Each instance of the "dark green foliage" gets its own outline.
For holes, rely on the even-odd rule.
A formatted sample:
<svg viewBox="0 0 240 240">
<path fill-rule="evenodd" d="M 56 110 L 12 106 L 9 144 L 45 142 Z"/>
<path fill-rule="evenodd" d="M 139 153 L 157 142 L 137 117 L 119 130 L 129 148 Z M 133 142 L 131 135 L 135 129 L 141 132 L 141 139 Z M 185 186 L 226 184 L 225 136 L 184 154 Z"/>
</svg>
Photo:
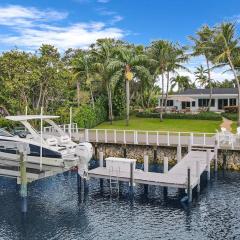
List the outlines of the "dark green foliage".
<svg viewBox="0 0 240 240">
<path fill-rule="evenodd" d="M 0 128 L 7 128 L 5 129 L 9 130 L 13 129 L 16 125 L 16 123 L 12 121 L 10 121 L 4 118 L 0 118 Z"/>
<path fill-rule="evenodd" d="M 94 127 L 99 124 L 107 120 L 107 116 L 106 103 L 105 99 L 101 98 L 100 98 L 96 101 L 94 109 L 92 106 L 88 105 L 84 105 L 74 111 L 73 116 L 73 121 L 78 124 L 78 127 L 83 128 L 90 128 Z"/>
<path fill-rule="evenodd" d="M 213 120 L 217 121 L 217 120 L 221 121 L 222 119 L 221 115 L 213 112 L 201 112 L 203 113 L 194 114 L 190 114 L 172 113 L 163 114 L 163 118 L 168 119 L 184 119 L 201 120 Z M 143 112 L 135 114 L 137 117 L 148 118 L 159 118 L 159 113 L 147 112 Z"/>
<path fill-rule="evenodd" d="M 222 113 L 222 116 L 228 119 L 233 121 L 237 121 L 237 117 L 238 119 L 237 114 L 238 113 Z"/>
<path fill-rule="evenodd" d="M 114 92 L 113 97 L 113 114 L 115 118 L 120 119 L 125 117 L 126 110 L 125 109 L 126 106 L 125 101 L 126 103 L 125 96 L 126 98 L 125 89 L 125 84 L 123 80 L 122 78 L 122 80 L 117 82 Z"/>
</svg>

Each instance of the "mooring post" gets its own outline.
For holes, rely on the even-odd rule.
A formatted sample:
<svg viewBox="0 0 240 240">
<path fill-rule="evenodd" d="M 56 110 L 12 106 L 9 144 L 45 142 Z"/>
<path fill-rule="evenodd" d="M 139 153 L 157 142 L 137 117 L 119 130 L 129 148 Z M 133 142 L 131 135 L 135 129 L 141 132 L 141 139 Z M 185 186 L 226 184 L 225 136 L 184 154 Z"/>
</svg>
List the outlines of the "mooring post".
<svg viewBox="0 0 240 240">
<path fill-rule="evenodd" d="M 164 157 L 164 173 L 167 173 L 168 171 L 168 157 Z"/>
<path fill-rule="evenodd" d="M 217 146 L 215 146 L 214 151 L 214 168 L 215 174 L 218 170 L 218 150 Z"/>
<path fill-rule="evenodd" d="M 188 199 L 188 203 L 192 202 L 192 196 L 191 181 L 191 171 L 190 167 L 188 167 L 187 172 L 187 191 Z"/>
<path fill-rule="evenodd" d="M 126 145 L 123 150 L 124 152 L 124 158 L 127 158 L 127 152 Z"/>
<path fill-rule="evenodd" d="M 134 194 L 134 162 L 131 162 L 130 165 L 130 177 L 129 190 L 129 194 L 131 199 L 133 198 Z"/>
<path fill-rule="evenodd" d="M 26 158 L 27 154 L 22 148 L 20 151 L 20 167 L 21 185 L 20 189 L 21 203 L 21 211 L 22 213 L 26 213 L 27 211 L 27 179 L 26 164 Z"/>
<path fill-rule="evenodd" d="M 207 149 L 207 155 L 206 153 L 207 160 L 206 158 L 207 162 L 207 179 L 209 182 L 210 178 L 210 164 L 211 150 L 209 149 Z"/>
<path fill-rule="evenodd" d="M 148 172 L 149 170 L 149 158 L 147 154 L 144 154 L 144 172 Z M 144 184 L 144 192 L 147 196 L 148 192 L 148 185 L 146 184 Z"/>
<path fill-rule="evenodd" d="M 181 161 L 182 157 L 182 149 L 181 145 L 178 145 L 177 148 L 177 163 L 179 163 Z"/>
<path fill-rule="evenodd" d="M 103 153 L 101 150 L 99 153 L 99 163 L 100 167 L 103 167 Z M 100 178 L 100 187 L 102 191 L 103 185 L 103 180 L 104 179 Z"/>
<path fill-rule="evenodd" d="M 200 174 L 200 163 L 198 159 L 196 162 L 196 170 L 197 184 L 197 192 L 200 193 L 200 179 L 201 175 Z"/>
<path fill-rule="evenodd" d="M 164 164 L 163 168 L 163 172 L 166 174 L 168 171 L 168 157 L 164 157 L 163 166 Z M 167 187 L 163 187 L 163 191 L 164 197 L 167 197 L 168 192 L 168 188 Z"/>
</svg>

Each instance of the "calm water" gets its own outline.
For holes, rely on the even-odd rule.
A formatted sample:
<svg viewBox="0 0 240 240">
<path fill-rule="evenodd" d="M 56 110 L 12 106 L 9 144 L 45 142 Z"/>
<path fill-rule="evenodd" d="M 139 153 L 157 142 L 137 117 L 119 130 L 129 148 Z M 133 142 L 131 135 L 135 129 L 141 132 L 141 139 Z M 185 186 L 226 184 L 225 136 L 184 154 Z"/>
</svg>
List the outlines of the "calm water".
<svg viewBox="0 0 240 240">
<path fill-rule="evenodd" d="M 20 213 L 20 203 L 15 181 L 10 179 L 0 178 L 0 239 L 32 239 L 83 239 L 116 240 L 121 239 L 125 240 L 136 239 L 240 239 L 240 173 L 226 172 L 219 172 L 217 179 L 213 179 L 209 185 L 204 188 L 198 200 L 195 199 L 191 207 L 186 210 L 179 202 L 177 191 L 173 190 L 169 191 L 169 198 L 164 200 L 161 187 L 151 187 L 149 193 L 149 197 L 143 196 L 143 187 L 137 184 L 134 202 L 129 201 L 127 194 L 127 186 L 122 186 L 122 194 L 119 199 L 110 199 L 106 181 L 105 184 L 104 193 L 100 193 L 99 181 L 95 180 L 91 180 L 89 184 L 89 192 L 84 203 L 80 203 L 76 189 L 76 173 L 69 173 L 42 180 L 29 185 L 29 211 L 27 217 L 24 219 Z"/>
</svg>

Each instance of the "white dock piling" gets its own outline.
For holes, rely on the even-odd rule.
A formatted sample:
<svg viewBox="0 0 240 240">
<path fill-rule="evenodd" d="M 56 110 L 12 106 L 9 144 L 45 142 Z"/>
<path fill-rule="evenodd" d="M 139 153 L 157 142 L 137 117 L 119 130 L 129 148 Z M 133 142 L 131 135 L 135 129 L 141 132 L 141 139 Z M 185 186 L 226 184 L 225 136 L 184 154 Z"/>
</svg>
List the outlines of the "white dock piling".
<svg viewBox="0 0 240 240">
<path fill-rule="evenodd" d="M 192 196 L 191 181 L 191 171 L 190 167 L 188 167 L 187 172 L 187 191 L 188 199 L 188 203 L 192 202 Z"/>
<path fill-rule="evenodd" d="M 144 172 L 148 172 L 149 170 L 149 158 L 147 154 L 144 154 Z"/>
<path fill-rule="evenodd" d="M 25 161 L 24 152 L 20 152 L 20 167 L 21 183 L 20 191 L 21 201 L 21 209 L 22 213 L 26 213 L 27 211 L 27 177 Z"/>
<path fill-rule="evenodd" d="M 103 153 L 101 150 L 99 153 L 99 163 L 100 167 L 103 167 Z M 102 192 L 103 190 L 103 180 L 104 179 L 100 178 L 100 188 Z"/>
<path fill-rule="evenodd" d="M 196 162 L 196 170 L 197 184 L 197 192 L 200 193 L 200 176 L 201 178 L 200 171 L 200 164 L 199 160 L 197 161 Z"/>
<path fill-rule="evenodd" d="M 207 160 L 207 180 L 210 180 L 210 162 L 211 158 L 210 160 L 211 155 L 210 157 L 211 151 L 210 149 L 207 149 L 206 159 L 207 157 L 206 162 Z"/>
<path fill-rule="evenodd" d="M 167 173 L 168 171 L 168 157 L 164 157 L 164 173 Z"/>
<path fill-rule="evenodd" d="M 218 151 L 217 146 L 215 146 L 214 151 L 214 168 L 215 174 L 218 170 Z"/>
<path fill-rule="evenodd" d="M 144 154 L 144 172 L 148 172 L 149 170 L 149 158 L 147 154 Z M 148 185 L 146 184 L 144 184 L 144 192 L 146 196 L 148 193 Z"/>
<path fill-rule="evenodd" d="M 99 153 L 99 163 L 100 167 L 103 167 L 103 153 L 101 150 Z"/>
<path fill-rule="evenodd" d="M 133 198 L 134 194 L 134 162 L 131 162 L 130 165 L 130 177 L 129 190 L 129 194 L 131 199 Z"/>
<path fill-rule="evenodd" d="M 182 149 L 181 145 L 178 145 L 177 148 L 177 163 L 179 163 L 181 161 L 182 157 Z"/>
</svg>

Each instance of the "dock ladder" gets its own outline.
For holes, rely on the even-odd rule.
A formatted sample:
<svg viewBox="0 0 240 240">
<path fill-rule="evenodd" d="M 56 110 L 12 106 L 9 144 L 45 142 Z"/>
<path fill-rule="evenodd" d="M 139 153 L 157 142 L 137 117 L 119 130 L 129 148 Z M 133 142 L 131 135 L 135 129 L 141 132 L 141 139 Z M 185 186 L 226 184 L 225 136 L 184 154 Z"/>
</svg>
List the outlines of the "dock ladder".
<svg viewBox="0 0 240 240">
<path fill-rule="evenodd" d="M 119 198 L 119 183 L 120 167 L 118 170 L 114 170 L 112 166 L 109 170 L 109 180 L 110 196 L 112 196 L 115 192 Z M 113 174 L 116 173 L 116 175 Z"/>
</svg>

